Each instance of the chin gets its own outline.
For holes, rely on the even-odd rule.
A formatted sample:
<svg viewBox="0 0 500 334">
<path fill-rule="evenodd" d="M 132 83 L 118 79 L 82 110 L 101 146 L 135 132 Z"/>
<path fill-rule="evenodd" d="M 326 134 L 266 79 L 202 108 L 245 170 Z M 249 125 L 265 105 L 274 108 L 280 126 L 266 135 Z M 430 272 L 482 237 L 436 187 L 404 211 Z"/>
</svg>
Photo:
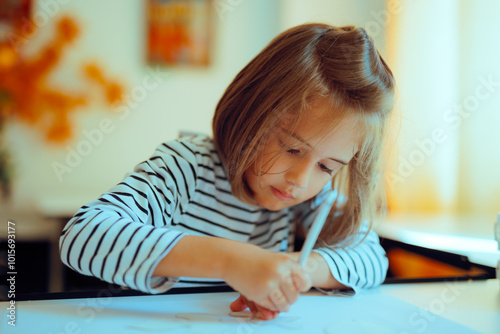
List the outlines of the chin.
<svg viewBox="0 0 500 334">
<path fill-rule="evenodd" d="M 277 205 L 273 205 L 271 206 L 265 206 L 266 209 L 270 211 L 278 211 L 283 209 L 285 207 L 282 207 Z"/>
<path fill-rule="evenodd" d="M 284 209 L 293 205 L 293 204 L 290 203 L 290 204 L 283 202 L 273 202 L 269 203 L 265 203 L 265 205 L 260 204 L 262 205 L 261 206 L 270 211 L 278 211 Z"/>
</svg>

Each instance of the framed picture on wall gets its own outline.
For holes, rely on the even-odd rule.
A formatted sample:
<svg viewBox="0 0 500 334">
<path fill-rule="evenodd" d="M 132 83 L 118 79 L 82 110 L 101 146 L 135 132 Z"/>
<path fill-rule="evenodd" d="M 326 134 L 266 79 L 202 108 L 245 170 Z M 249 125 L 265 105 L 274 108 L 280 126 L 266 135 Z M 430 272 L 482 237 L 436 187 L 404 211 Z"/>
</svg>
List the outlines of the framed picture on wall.
<svg viewBox="0 0 500 334">
<path fill-rule="evenodd" d="M 210 62 L 210 45 L 211 47 L 213 17 L 212 10 L 213 5 L 212 0 L 147 0 L 147 61 L 151 64 L 157 64 L 171 66 L 207 66 Z"/>
</svg>

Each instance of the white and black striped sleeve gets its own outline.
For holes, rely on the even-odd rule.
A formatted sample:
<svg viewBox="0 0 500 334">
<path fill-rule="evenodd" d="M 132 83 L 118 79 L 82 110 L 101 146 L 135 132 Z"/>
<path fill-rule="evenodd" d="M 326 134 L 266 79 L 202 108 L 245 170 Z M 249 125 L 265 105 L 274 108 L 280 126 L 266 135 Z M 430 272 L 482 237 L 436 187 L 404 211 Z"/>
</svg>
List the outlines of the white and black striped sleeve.
<svg viewBox="0 0 500 334">
<path fill-rule="evenodd" d="M 336 280 L 344 285 L 353 289 L 356 293 L 368 288 L 376 287 L 384 282 L 387 273 L 388 261 L 385 251 L 380 244 L 377 234 L 371 229 L 363 240 L 359 242 L 366 232 L 368 228 L 365 223 L 358 235 L 351 237 L 355 239 L 352 246 L 342 247 L 320 247 L 313 250 L 322 256 L 327 263 L 333 276 Z"/>
<path fill-rule="evenodd" d="M 184 234 L 170 228 L 171 218 L 179 207 L 187 204 L 194 190 L 196 179 L 196 155 L 178 142 L 169 142 L 161 145 L 150 159 L 138 165 L 133 172 L 127 175 L 123 181 L 104 194 L 98 199 L 82 207 L 66 225 L 62 232 L 59 243 L 62 262 L 81 274 L 93 276 L 108 282 L 125 286 L 148 293 L 158 293 L 166 291 L 175 284 L 177 277 L 151 277 L 157 264 L 175 245 Z"/>
<path fill-rule="evenodd" d="M 380 244 L 378 236 L 373 230 L 369 230 L 369 225 L 365 222 L 356 235 L 351 236 L 349 240 L 347 240 L 342 244 L 347 244 L 350 239 L 354 239 L 350 246 L 342 247 L 342 245 L 338 245 L 330 247 L 319 247 L 312 250 L 321 255 L 327 263 L 334 278 L 339 282 L 346 286 L 351 288 L 357 293 L 364 289 L 375 287 L 381 284 L 385 279 L 388 268 L 388 261 L 385 251 Z M 317 213 L 319 206 L 326 196 L 327 190 L 330 191 L 329 184 L 316 197 L 310 204 L 301 206 L 299 215 L 298 217 L 305 231 L 308 231 Z"/>
</svg>

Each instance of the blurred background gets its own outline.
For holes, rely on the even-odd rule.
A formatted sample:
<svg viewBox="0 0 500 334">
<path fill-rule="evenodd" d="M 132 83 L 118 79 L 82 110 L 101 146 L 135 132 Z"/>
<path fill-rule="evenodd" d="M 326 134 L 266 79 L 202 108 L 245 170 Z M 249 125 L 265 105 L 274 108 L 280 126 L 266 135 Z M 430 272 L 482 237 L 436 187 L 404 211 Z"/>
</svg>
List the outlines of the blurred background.
<svg viewBox="0 0 500 334">
<path fill-rule="evenodd" d="M 2 197 L 0 207 L 0 243 L 2 275 L 7 275 L 7 235 L 15 233 L 17 285 L 20 292 L 48 292 L 84 289 L 99 285 L 63 268 L 59 260 L 57 244 L 61 228 L 79 207 L 94 199 L 117 183 L 138 163 L 149 157 L 159 143 L 176 138 L 181 131 L 211 133 L 211 121 L 216 104 L 231 80 L 274 36 L 293 26 L 309 22 L 363 26 L 372 37 L 378 49 L 393 71 L 397 82 L 396 108 L 390 132 L 386 180 L 389 216 L 375 226 L 390 254 L 391 277 L 413 277 L 468 275 L 487 272 L 498 263 L 498 248 L 493 236 L 493 225 L 500 210 L 500 92 L 500 2 L 493 0 L 307 0 L 128 0 L 0 0 L 0 181 Z M 424 259 L 398 243 L 444 252 Z M 420 270 L 407 272 L 409 260 Z M 7 230 L 9 220 L 15 232 Z"/>
</svg>

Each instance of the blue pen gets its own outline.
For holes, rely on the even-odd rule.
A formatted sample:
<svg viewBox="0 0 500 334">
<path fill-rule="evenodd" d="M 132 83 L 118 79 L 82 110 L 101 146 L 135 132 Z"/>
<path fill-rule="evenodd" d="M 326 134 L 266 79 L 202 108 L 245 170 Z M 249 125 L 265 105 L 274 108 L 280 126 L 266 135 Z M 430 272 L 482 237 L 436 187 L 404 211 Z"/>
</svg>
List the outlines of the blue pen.
<svg viewBox="0 0 500 334">
<path fill-rule="evenodd" d="M 324 202 L 320 206 L 319 211 L 311 227 L 301 250 L 299 262 L 300 266 L 304 268 L 305 263 L 311 252 L 315 244 L 325 222 L 331 209 L 337 195 L 336 191 L 331 191 L 327 196 Z"/>
</svg>

